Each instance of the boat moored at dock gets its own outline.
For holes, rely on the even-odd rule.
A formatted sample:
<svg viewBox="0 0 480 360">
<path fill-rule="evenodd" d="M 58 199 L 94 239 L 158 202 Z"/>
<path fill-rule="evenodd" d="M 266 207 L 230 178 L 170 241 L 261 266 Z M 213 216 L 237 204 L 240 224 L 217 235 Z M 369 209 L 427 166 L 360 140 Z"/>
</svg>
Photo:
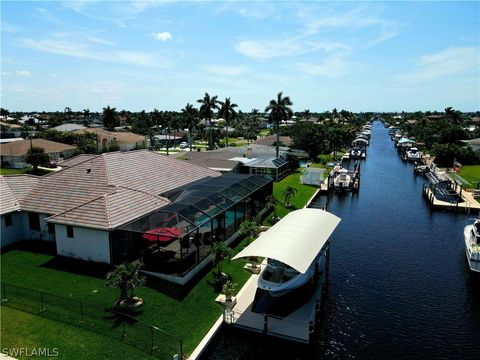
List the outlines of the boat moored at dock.
<svg viewBox="0 0 480 360">
<path fill-rule="evenodd" d="M 467 223 L 464 229 L 464 233 L 465 249 L 466 255 L 470 270 L 477 273 L 480 273 L 480 216 L 479 218 L 470 220 Z"/>
</svg>

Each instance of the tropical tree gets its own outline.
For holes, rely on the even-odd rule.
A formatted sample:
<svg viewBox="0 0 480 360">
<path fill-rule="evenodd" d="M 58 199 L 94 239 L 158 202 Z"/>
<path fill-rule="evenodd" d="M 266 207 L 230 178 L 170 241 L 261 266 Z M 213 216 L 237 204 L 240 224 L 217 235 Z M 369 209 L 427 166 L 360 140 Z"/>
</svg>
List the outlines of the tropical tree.
<svg viewBox="0 0 480 360">
<path fill-rule="evenodd" d="M 273 214 L 272 221 L 274 224 L 277 220 L 278 219 L 277 214 L 277 207 L 279 204 L 279 202 L 277 198 L 272 194 L 273 195 L 269 195 L 266 199 L 266 206 L 273 209 Z"/>
<path fill-rule="evenodd" d="M 245 118 L 247 123 L 246 126 L 244 137 L 246 138 L 248 143 L 252 140 L 254 141 L 258 132 L 260 124 L 259 118 L 260 114 L 258 109 L 252 109 L 250 113 L 250 115 Z"/>
<path fill-rule="evenodd" d="M 284 198 L 284 206 L 287 207 L 287 208 L 291 206 L 290 201 L 290 199 L 298 193 L 298 190 L 295 188 L 291 186 L 287 186 L 282 192 L 282 194 Z"/>
<path fill-rule="evenodd" d="M 309 109 L 305 109 L 304 112 L 304 119 L 307 121 L 310 117 L 311 113 Z"/>
<path fill-rule="evenodd" d="M 210 253 L 213 255 L 214 265 L 216 268 L 216 278 L 217 282 L 220 282 L 223 277 L 222 274 L 223 261 L 229 256 L 230 252 L 230 248 L 222 241 L 215 241 L 211 246 Z"/>
<path fill-rule="evenodd" d="M 70 107 L 65 107 L 64 111 L 65 119 L 67 119 L 69 121 L 71 120 L 72 110 Z"/>
<path fill-rule="evenodd" d="M 228 129 L 231 124 L 231 121 L 234 120 L 237 114 L 234 108 L 238 106 L 237 104 L 231 102 L 230 98 L 226 98 L 224 102 L 220 101 L 217 102 L 221 105 L 218 115 L 219 116 L 225 119 L 226 137 L 226 147 L 228 147 Z"/>
<path fill-rule="evenodd" d="M 269 119 L 273 124 L 275 129 L 276 135 L 276 157 L 279 158 L 279 131 L 280 123 L 285 120 L 289 119 L 293 114 L 293 110 L 289 107 L 293 104 L 288 96 L 282 97 L 282 92 L 277 93 L 277 99 L 272 99 L 267 107 L 265 108 L 265 112 L 269 113 Z"/>
<path fill-rule="evenodd" d="M 103 108 L 103 114 L 102 119 L 103 117 L 103 123 L 105 128 L 110 131 L 113 131 L 117 123 L 116 108 L 112 108 L 109 106 L 105 107 L 107 108 Z"/>
<path fill-rule="evenodd" d="M 128 301 L 132 299 L 134 295 L 133 293 L 133 289 L 140 286 L 144 285 L 146 281 L 145 277 L 140 275 L 139 271 L 141 264 L 137 261 L 130 263 L 126 262 L 120 265 L 114 270 L 106 274 L 106 283 L 107 287 L 120 289 L 120 296 L 116 303 L 118 304 L 123 301 Z M 128 296 L 128 292 L 129 288 L 131 290 L 131 294 L 132 295 Z"/>
<path fill-rule="evenodd" d="M 214 110 L 219 109 L 218 102 L 216 95 L 212 97 L 206 92 L 203 99 L 198 99 L 197 102 L 201 104 L 200 109 L 200 113 L 203 117 L 203 118 L 207 120 L 209 125 L 209 150 L 213 150 L 214 145 L 212 135 L 213 137 L 212 130 L 212 121 Z"/>
<path fill-rule="evenodd" d="M 172 119 L 171 114 L 166 111 L 162 111 L 160 115 L 159 122 L 160 120 L 160 125 L 164 131 L 164 133 L 166 136 L 166 145 L 167 157 L 169 154 L 169 142 L 170 130 Z"/>
<path fill-rule="evenodd" d="M 89 108 L 87 108 L 83 110 L 83 114 L 84 118 L 89 118 L 90 114 L 90 112 Z"/>
<path fill-rule="evenodd" d="M 33 167 L 34 174 L 38 172 L 38 166 L 47 164 L 50 160 L 50 159 L 49 155 L 45 153 L 44 149 L 40 147 L 36 147 L 32 146 L 27 152 L 27 154 L 25 158 L 25 162 L 31 164 Z"/>
<path fill-rule="evenodd" d="M 181 110 L 182 115 L 183 119 L 183 123 L 184 127 L 188 129 L 189 135 L 189 145 L 190 151 L 192 151 L 193 135 L 192 137 L 193 132 L 198 125 L 199 124 L 198 111 L 189 103 L 188 102 L 184 109 Z"/>
<path fill-rule="evenodd" d="M 255 238 L 259 235 L 260 231 L 259 219 L 258 218 L 254 218 L 251 220 L 247 220 L 243 222 L 240 226 L 240 231 L 241 235 L 250 237 Z"/>
</svg>

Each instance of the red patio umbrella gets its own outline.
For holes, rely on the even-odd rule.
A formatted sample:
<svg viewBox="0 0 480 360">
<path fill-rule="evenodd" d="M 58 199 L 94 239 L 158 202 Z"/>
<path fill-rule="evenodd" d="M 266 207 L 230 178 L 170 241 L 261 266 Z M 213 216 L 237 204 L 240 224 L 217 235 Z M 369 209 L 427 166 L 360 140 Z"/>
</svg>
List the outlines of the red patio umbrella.
<svg viewBox="0 0 480 360">
<path fill-rule="evenodd" d="M 173 227 L 160 227 L 148 230 L 141 236 L 150 241 L 154 242 L 158 241 L 163 242 L 168 242 L 183 235 L 183 233 L 180 229 Z"/>
</svg>

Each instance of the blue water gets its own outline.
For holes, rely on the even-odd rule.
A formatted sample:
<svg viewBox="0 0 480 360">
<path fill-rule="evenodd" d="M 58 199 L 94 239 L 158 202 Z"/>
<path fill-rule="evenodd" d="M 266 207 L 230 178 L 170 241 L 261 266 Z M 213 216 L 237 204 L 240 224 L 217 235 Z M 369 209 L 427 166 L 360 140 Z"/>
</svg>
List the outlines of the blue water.
<svg viewBox="0 0 480 360">
<path fill-rule="evenodd" d="M 205 357 L 214 359 L 250 359 L 254 358 L 323 359 L 480 359 L 480 279 L 469 272 L 463 245 L 463 228 L 469 215 L 462 213 L 431 211 L 421 195 L 424 178 L 415 176 L 411 165 L 400 159 L 388 135 L 388 130 L 378 123 L 374 123 L 367 161 L 362 161 L 360 190 L 358 194 L 331 197 L 328 210 L 341 217 L 342 221 L 331 239 L 330 285 L 321 314 L 321 322 L 310 347 L 299 347 L 287 342 L 234 331 L 222 331 Z"/>
</svg>

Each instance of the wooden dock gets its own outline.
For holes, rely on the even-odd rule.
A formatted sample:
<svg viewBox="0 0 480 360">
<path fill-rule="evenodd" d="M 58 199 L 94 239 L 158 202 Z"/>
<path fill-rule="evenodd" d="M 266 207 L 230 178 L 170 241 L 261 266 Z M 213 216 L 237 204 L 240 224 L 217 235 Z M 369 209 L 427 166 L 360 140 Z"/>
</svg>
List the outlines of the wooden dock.
<svg viewBox="0 0 480 360">
<path fill-rule="evenodd" d="M 328 263 L 329 251 L 327 248 L 326 253 L 327 260 L 325 263 L 325 267 L 318 278 L 315 290 L 309 301 L 299 308 L 285 317 L 280 317 L 269 314 L 261 314 L 252 312 L 252 307 L 257 289 L 258 275 L 252 275 L 245 285 L 236 296 L 236 305 L 232 308 L 224 307 L 224 323 L 239 328 L 255 332 L 303 343 L 309 343 L 312 335 L 319 310 L 326 291 L 328 275 Z M 266 266 L 266 261 L 260 266 Z"/>
<path fill-rule="evenodd" d="M 428 186 L 423 186 L 423 194 L 427 199 L 432 207 L 441 209 L 457 211 L 460 210 L 469 213 L 472 211 L 480 211 L 480 203 L 474 199 L 473 195 L 469 192 L 464 190 L 458 195 L 462 197 L 463 202 L 452 202 L 442 201 L 436 198 L 433 192 Z"/>
</svg>

